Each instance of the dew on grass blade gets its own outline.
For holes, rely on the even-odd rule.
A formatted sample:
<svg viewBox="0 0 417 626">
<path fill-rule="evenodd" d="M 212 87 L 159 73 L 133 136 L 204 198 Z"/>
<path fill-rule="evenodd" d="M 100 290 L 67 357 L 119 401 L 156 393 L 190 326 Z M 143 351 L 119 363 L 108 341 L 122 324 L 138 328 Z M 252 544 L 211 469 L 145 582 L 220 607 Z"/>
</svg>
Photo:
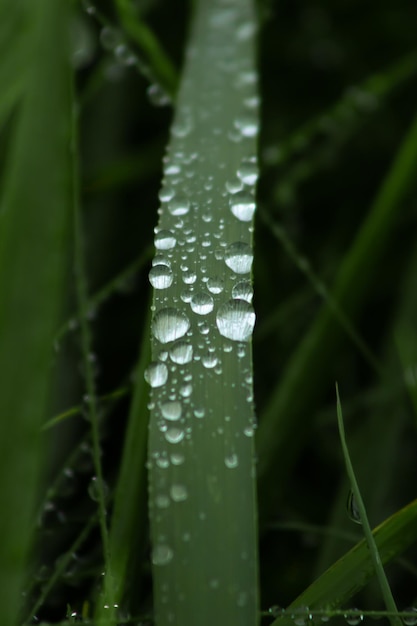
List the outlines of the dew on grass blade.
<svg viewBox="0 0 417 626">
<path fill-rule="evenodd" d="M 199 315 L 206 315 L 213 310 L 214 304 L 212 296 L 203 292 L 198 292 L 192 296 L 190 304 L 191 308 L 193 312 Z"/>
<path fill-rule="evenodd" d="M 167 250 L 171 249 L 175 247 L 177 241 L 175 235 L 169 230 L 161 230 L 156 233 L 154 242 L 156 249 L 161 250 Z"/>
<path fill-rule="evenodd" d="M 224 261 L 228 267 L 238 274 L 242 274 L 249 273 L 251 269 L 253 261 L 253 253 L 249 245 L 243 242 L 235 242 L 230 244 L 226 250 L 224 256 Z"/>
<path fill-rule="evenodd" d="M 192 345 L 184 341 L 177 341 L 171 348 L 169 352 L 169 356 L 174 363 L 181 364 L 185 364 L 190 362 L 192 358 L 193 354 L 193 349 Z"/>
<path fill-rule="evenodd" d="M 157 544 L 152 551 L 152 561 L 154 565 L 166 565 L 172 560 L 173 556 L 173 551 L 168 545 L 164 544 Z"/>
<path fill-rule="evenodd" d="M 350 519 L 354 522 L 358 524 L 362 524 L 360 514 L 354 494 L 352 490 L 350 490 L 347 500 L 346 506 L 348 515 Z"/>
<path fill-rule="evenodd" d="M 162 386 L 165 384 L 168 378 L 168 370 L 165 364 L 155 361 L 149 364 L 145 371 L 144 376 L 145 380 L 150 386 L 154 388 Z"/>
<path fill-rule="evenodd" d="M 190 323 L 188 317 L 182 312 L 172 307 L 168 307 L 160 310 L 154 317 L 152 323 L 152 332 L 155 338 L 162 343 L 168 343 L 184 336 L 190 328 Z"/>
<path fill-rule="evenodd" d="M 109 488 L 106 482 L 103 480 L 100 481 L 97 477 L 93 477 L 90 482 L 88 489 L 88 493 L 91 499 L 98 502 L 102 496 L 104 500 L 107 500 L 109 493 Z"/>
<path fill-rule="evenodd" d="M 240 220 L 244 222 L 249 222 L 252 220 L 256 205 L 253 197 L 251 193 L 247 190 L 242 190 L 233 195 L 230 200 L 230 205 L 231 211 L 234 216 Z"/>
<path fill-rule="evenodd" d="M 180 484 L 175 484 L 170 488 L 170 493 L 171 497 L 174 502 L 182 502 L 186 500 L 188 496 L 188 492 L 186 487 L 184 485 Z"/>
<path fill-rule="evenodd" d="M 235 299 L 231 299 L 220 307 L 217 312 L 216 323 L 219 331 L 222 336 L 235 341 L 248 341 L 252 334 L 255 323 L 255 314 L 252 305 L 244 300 Z"/>
<path fill-rule="evenodd" d="M 182 404 L 178 401 L 169 401 L 161 405 L 161 412 L 163 417 L 168 420 L 173 421 L 180 419 L 182 412 Z"/>
<path fill-rule="evenodd" d="M 149 280 L 152 286 L 156 289 L 165 289 L 171 286 L 173 281 L 173 275 L 172 270 L 168 267 L 164 265 L 155 265 L 150 269 L 149 274 Z"/>
</svg>

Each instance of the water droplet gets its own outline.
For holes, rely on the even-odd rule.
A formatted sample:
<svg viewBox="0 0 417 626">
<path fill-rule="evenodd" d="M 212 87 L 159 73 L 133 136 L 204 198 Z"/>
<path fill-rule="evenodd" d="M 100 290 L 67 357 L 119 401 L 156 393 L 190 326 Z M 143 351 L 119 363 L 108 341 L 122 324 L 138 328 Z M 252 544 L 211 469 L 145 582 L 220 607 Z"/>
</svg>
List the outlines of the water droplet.
<svg viewBox="0 0 417 626">
<path fill-rule="evenodd" d="M 175 235 L 169 230 L 160 230 L 155 236 L 155 247 L 159 250 L 166 250 L 171 249 L 175 247 L 177 241 Z"/>
<path fill-rule="evenodd" d="M 191 384 L 187 384 L 189 385 L 184 385 L 180 387 L 179 391 L 180 395 L 184 398 L 187 398 L 191 396 L 192 392 L 193 389 Z"/>
<path fill-rule="evenodd" d="M 121 33 L 117 30 L 108 26 L 102 28 L 100 35 L 100 42 L 103 48 L 109 51 L 113 51 L 116 47 L 118 45 L 122 43 Z"/>
<path fill-rule="evenodd" d="M 179 453 L 175 453 L 177 454 L 172 454 L 170 458 L 172 464 L 177 466 L 183 464 L 184 460 L 184 455 L 183 455 Z"/>
<path fill-rule="evenodd" d="M 225 464 L 227 468 L 232 469 L 236 468 L 237 467 L 239 463 L 238 456 L 234 453 L 224 458 L 226 459 L 225 460 Z"/>
<path fill-rule="evenodd" d="M 186 500 L 188 495 L 188 493 L 187 489 L 184 485 L 178 484 L 176 484 L 171 487 L 170 491 L 171 497 L 175 502 L 181 502 Z"/>
<path fill-rule="evenodd" d="M 181 417 L 182 411 L 182 404 L 178 401 L 170 401 L 162 404 L 161 409 L 162 416 L 166 419 L 172 421 L 176 421 Z"/>
<path fill-rule="evenodd" d="M 233 180 L 231 181 L 227 181 L 225 185 L 228 192 L 232 194 L 235 194 L 243 189 L 243 184 L 241 180 Z"/>
<path fill-rule="evenodd" d="M 253 296 L 253 291 L 251 283 L 248 281 L 240 281 L 234 285 L 232 289 L 232 297 L 235 299 L 239 299 L 244 300 L 248 302 L 252 302 Z"/>
<path fill-rule="evenodd" d="M 151 85 L 147 89 L 147 95 L 149 100 L 154 106 L 161 107 L 171 104 L 171 100 L 168 94 L 164 90 L 161 85 L 156 83 Z"/>
<path fill-rule="evenodd" d="M 403 623 L 407 626 L 415 626 L 417 623 L 417 608 L 413 607 L 409 607 L 409 608 L 404 609 L 404 612 L 413 614 L 414 612 L 415 616 L 411 615 L 407 617 L 403 617 Z"/>
<path fill-rule="evenodd" d="M 221 335 L 229 339 L 236 341 L 249 341 L 255 324 L 255 314 L 251 304 L 243 300 L 232 299 L 220 307 L 217 313 L 216 322 L 218 328 Z"/>
<path fill-rule="evenodd" d="M 193 284 L 196 282 L 197 276 L 195 272 L 185 272 L 182 277 L 183 282 L 188 285 Z"/>
<path fill-rule="evenodd" d="M 172 427 L 167 430 L 165 434 L 165 439 L 170 443 L 175 444 L 181 442 L 184 437 L 184 431 L 181 429 Z"/>
<path fill-rule="evenodd" d="M 251 186 L 255 184 L 258 178 L 258 168 L 255 159 L 242 159 L 241 163 L 237 171 L 237 175 L 244 184 Z"/>
<path fill-rule="evenodd" d="M 201 361 L 203 365 L 206 369 L 211 369 L 215 367 L 218 363 L 218 358 L 213 354 L 210 353 L 202 357 Z"/>
<path fill-rule="evenodd" d="M 155 503 L 158 508 L 167 508 L 170 504 L 170 500 L 168 496 L 164 495 L 158 495 L 155 499 Z"/>
<path fill-rule="evenodd" d="M 173 551 L 168 545 L 164 544 L 160 544 L 155 546 L 152 552 L 152 561 L 154 565 L 166 565 L 172 560 L 173 556 Z"/>
<path fill-rule="evenodd" d="M 236 119 L 234 124 L 236 128 L 240 132 L 243 137 L 255 137 L 258 133 L 259 129 L 258 118 L 256 112 L 251 113 L 249 112 Z"/>
<path fill-rule="evenodd" d="M 345 617 L 346 621 L 349 626 L 357 626 L 363 621 L 364 617 L 362 613 L 357 609 L 352 609 L 347 613 L 346 613 L 344 617 Z"/>
<path fill-rule="evenodd" d="M 311 619 L 311 615 L 309 612 L 309 608 L 304 606 L 300 606 L 300 607 L 295 608 L 291 614 L 291 618 L 293 619 L 295 625 L 298 626 L 303 626 L 305 625 L 307 621 Z"/>
<path fill-rule="evenodd" d="M 149 274 L 149 280 L 154 289 L 165 289 L 171 286 L 173 281 L 173 275 L 172 271 L 168 266 L 162 265 L 155 265 L 150 269 Z"/>
<path fill-rule="evenodd" d="M 88 493 L 91 499 L 95 501 L 99 501 L 102 495 L 105 501 L 109 495 L 109 489 L 107 485 L 104 480 L 100 481 L 97 477 L 93 477 L 88 487 Z"/>
<path fill-rule="evenodd" d="M 174 216 L 179 216 L 184 215 L 188 213 L 190 208 L 190 202 L 186 197 L 182 197 L 178 195 L 173 199 L 169 202 L 168 207 L 169 212 Z"/>
<path fill-rule="evenodd" d="M 183 313 L 172 307 L 161 309 L 154 317 L 152 323 L 152 332 L 155 338 L 162 343 L 167 343 L 173 341 L 182 337 L 186 334 L 190 327 L 190 323 L 188 317 Z"/>
<path fill-rule="evenodd" d="M 194 410 L 194 416 L 199 419 L 203 418 L 205 415 L 205 409 L 202 407 L 196 407 Z"/>
<path fill-rule="evenodd" d="M 352 521 L 358 524 L 362 524 L 360 514 L 355 497 L 352 490 L 350 490 L 347 500 L 346 506 L 348 515 Z"/>
<path fill-rule="evenodd" d="M 212 277 L 214 278 L 209 278 L 207 282 L 207 288 L 210 293 L 214 294 L 218 294 L 222 292 L 224 287 L 224 283 L 222 278 L 218 277 Z"/>
<path fill-rule="evenodd" d="M 123 65 L 128 66 L 132 66 L 137 62 L 137 58 L 129 46 L 124 43 L 119 43 L 114 50 L 114 54 L 117 61 Z"/>
<path fill-rule="evenodd" d="M 193 312 L 199 315 L 205 315 L 209 313 L 213 310 L 214 305 L 212 296 L 203 292 L 200 292 L 193 295 L 191 299 L 190 305 Z"/>
<path fill-rule="evenodd" d="M 172 361 L 178 364 L 184 364 L 190 362 L 192 359 L 193 353 L 193 349 L 192 345 L 184 341 L 177 341 L 171 348 L 169 354 Z"/>
<path fill-rule="evenodd" d="M 164 254 L 161 253 L 157 253 L 152 260 L 152 266 L 154 266 L 163 265 L 167 267 L 171 267 L 171 263 Z"/>
<path fill-rule="evenodd" d="M 93 3 L 92 0 L 82 0 L 82 5 L 87 14 L 92 15 L 96 12 L 96 8 Z"/>
<path fill-rule="evenodd" d="M 256 207 L 254 199 L 251 193 L 246 190 L 242 190 L 233 195 L 230 200 L 230 205 L 231 211 L 235 217 L 242 221 L 246 222 L 251 221 Z"/>
<path fill-rule="evenodd" d="M 224 260 L 227 266 L 236 273 L 243 274 L 250 272 L 253 260 L 253 254 L 249 245 L 243 242 L 236 242 L 229 245 L 224 254 Z"/>
</svg>

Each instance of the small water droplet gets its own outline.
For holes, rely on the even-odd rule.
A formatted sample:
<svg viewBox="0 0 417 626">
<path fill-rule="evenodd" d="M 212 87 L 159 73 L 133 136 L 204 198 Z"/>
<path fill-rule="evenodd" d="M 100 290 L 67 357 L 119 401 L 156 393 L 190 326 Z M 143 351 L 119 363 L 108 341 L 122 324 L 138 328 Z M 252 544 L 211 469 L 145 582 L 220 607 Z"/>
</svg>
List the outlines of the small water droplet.
<svg viewBox="0 0 417 626">
<path fill-rule="evenodd" d="M 184 436 L 184 431 L 181 429 L 172 427 L 167 430 L 165 434 L 165 439 L 170 443 L 174 444 L 178 443 L 183 440 Z"/>
<path fill-rule="evenodd" d="M 352 609 L 347 613 L 346 613 L 344 617 L 345 617 L 346 621 L 349 626 L 357 626 L 363 621 L 364 617 L 362 613 L 357 609 Z"/>
<path fill-rule="evenodd" d="M 218 277 L 213 277 L 208 279 L 207 284 L 207 288 L 210 293 L 214 294 L 218 294 L 222 292 L 224 288 L 224 282 L 222 278 Z"/>
<path fill-rule="evenodd" d="M 155 499 L 155 503 L 158 508 L 167 508 L 170 504 L 170 500 L 168 496 L 164 495 L 160 494 L 162 495 L 158 495 Z"/>
<path fill-rule="evenodd" d="M 250 272 L 253 261 L 253 254 L 249 245 L 243 242 L 236 242 L 229 245 L 224 254 L 224 260 L 227 266 L 236 273 L 243 274 Z"/>
<path fill-rule="evenodd" d="M 150 269 L 149 274 L 149 280 L 154 289 L 165 289 L 171 286 L 173 281 L 173 275 L 172 271 L 168 266 L 162 265 L 155 265 Z"/>
<path fill-rule="evenodd" d="M 227 468 L 232 469 L 236 468 L 237 467 L 239 463 L 238 456 L 234 453 L 224 458 L 226 459 L 225 460 L 225 464 Z"/>
<path fill-rule="evenodd" d="M 88 493 L 91 499 L 95 501 L 99 501 L 101 497 L 101 494 L 105 501 L 109 495 L 109 489 L 107 485 L 104 480 L 100 481 L 97 477 L 93 477 L 88 487 Z"/>
<path fill-rule="evenodd" d="M 161 107 L 166 106 L 171 104 L 171 100 L 169 96 L 162 87 L 162 86 L 156 83 L 151 85 L 147 88 L 147 95 L 149 100 L 154 106 Z"/>
<path fill-rule="evenodd" d="M 117 30 L 112 27 L 106 26 L 101 29 L 100 35 L 100 42 L 103 48 L 109 51 L 113 51 L 116 47 L 118 45 L 122 43 L 121 33 Z"/>
<path fill-rule="evenodd" d="M 218 363 L 218 358 L 213 354 L 210 353 L 202 357 L 201 361 L 203 365 L 206 369 L 211 369 L 215 367 Z"/>
<path fill-rule="evenodd" d="M 237 171 L 237 175 L 244 184 L 251 186 L 255 184 L 258 178 L 259 173 L 257 165 L 255 159 L 250 158 L 248 159 L 242 159 L 241 163 Z"/>
<path fill-rule="evenodd" d="M 154 565 L 166 565 L 172 560 L 173 556 L 173 551 L 168 545 L 164 544 L 157 544 L 152 551 L 152 561 Z"/>
<path fill-rule="evenodd" d="M 248 341 L 252 334 L 255 323 L 255 314 L 251 304 L 243 300 L 233 299 L 227 302 L 219 308 L 216 318 L 216 323 L 221 335 L 229 339 L 236 341 Z"/>
<path fill-rule="evenodd" d="M 178 466 L 182 464 L 183 464 L 184 460 L 184 455 L 183 455 L 179 453 L 174 453 L 176 454 L 172 454 L 170 458 L 172 464 Z"/>
<path fill-rule="evenodd" d="M 156 249 L 161 250 L 167 250 L 171 249 L 175 247 L 177 241 L 175 235 L 169 230 L 160 230 L 155 236 L 155 245 Z"/>
<path fill-rule="evenodd" d="M 247 190 L 242 190 L 233 195 L 230 200 L 230 205 L 231 211 L 235 217 L 242 221 L 246 222 L 251 221 L 256 207 L 254 199 L 251 193 Z"/>
<path fill-rule="evenodd" d="M 179 216 L 184 215 L 188 213 L 190 208 L 190 203 L 188 199 L 179 195 L 177 195 L 169 202 L 168 207 L 169 212 L 174 216 Z"/>
<path fill-rule="evenodd" d="M 190 323 L 188 317 L 180 311 L 172 307 L 168 307 L 159 311 L 154 317 L 152 323 L 152 332 L 155 338 L 162 343 L 167 343 L 173 341 L 182 337 L 186 334 L 190 327 Z"/>
<path fill-rule="evenodd" d="M 168 376 L 168 370 L 165 364 L 158 362 L 154 361 L 149 364 L 144 373 L 144 377 L 146 381 L 150 386 L 154 388 L 162 386 L 166 383 Z"/>
<path fill-rule="evenodd" d="M 199 315 L 206 315 L 212 311 L 214 306 L 213 300 L 212 296 L 203 292 L 198 292 L 192 296 L 190 304 L 191 308 L 193 312 Z"/>
<path fill-rule="evenodd" d="M 162 404 L 161 409 L 162 416 L 166 419 L 171 421 L 175 421 L 181 418 L 182 410 L 182 404 L 178 401 L 169 401 Z"/>
<path fill-rule="evenodd" d="M 249 112 L 242 115 L 236 119 L 234 124 L 236 128 L 241 134 L 244 137 L 255 137 L 258 133 L 259 129 L 258 118 L 256 112 Z"/>
<path fill-rule="evenodd" d="M 180 484 L 176 484 L 171 487 L 170 492 L 172 500 L 176 502 L 181 502 L 186 500 L 188 496 L 188 492 L 186 487 L 184 485 Z"/>
<path fill-rule="evenodd" d="M 205 415 L 205 409 L 202 407 L 196 407 L 194 410 L 194 416 L 199 419 L 202 419 Z"/>
<path fill-rule="evenodd" d="M 362 524 L 360 516 L 360 513 L 358 508 L 357 503 L 352 490 L 350 490 L 347 500 L 346 506 L 348 515 L 352 521 L 358 524 Z"/>
</svg>

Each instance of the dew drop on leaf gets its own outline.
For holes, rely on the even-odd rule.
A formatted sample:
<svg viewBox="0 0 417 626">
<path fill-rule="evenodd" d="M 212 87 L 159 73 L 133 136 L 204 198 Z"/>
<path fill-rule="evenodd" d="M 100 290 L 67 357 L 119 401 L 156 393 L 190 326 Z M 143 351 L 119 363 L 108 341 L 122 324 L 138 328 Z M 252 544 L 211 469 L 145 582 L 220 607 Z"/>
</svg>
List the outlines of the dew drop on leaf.
<svg viewBox="0 0 417 626">
<path fill-rule="evenodd" d="M 255 314 L 252 305 L 244 300 L 232 299 L 227 302 L 218 309 L 216 320 L 217 326 L 221 335 L 229 339 L 236 341 L 248 341 L 252 334 L 255 323 Z"/>
<path fill-rule="evenodd" d="M 227 247 L 224 256 L 224 260 L 227 266 L 236 273 L 241 274 L 249 273 L 253 262 L 253 253 L 249 245 L 243 242 L 234 242 Z"/>
<path fill-rule="evenodd" d="M 182 337 L 186 334 L 190 327 L 190 323 L 188 317 L 180 311 L 172 307 L 168 307 L 160 310 L 154 317 L 152 323 L 152 332 L 155 338 L 162 343 L 167 343 L 173 341 Z"/>
<path fill-rule="evenodd" d="M 154 388 L 162 386 L 166 383 L 168 376 L 168 370 L 165 364 L 154 361 L 149 364 L 145 371 L 144 376 L 145 380 L 150 386 Z"/>
</svg>

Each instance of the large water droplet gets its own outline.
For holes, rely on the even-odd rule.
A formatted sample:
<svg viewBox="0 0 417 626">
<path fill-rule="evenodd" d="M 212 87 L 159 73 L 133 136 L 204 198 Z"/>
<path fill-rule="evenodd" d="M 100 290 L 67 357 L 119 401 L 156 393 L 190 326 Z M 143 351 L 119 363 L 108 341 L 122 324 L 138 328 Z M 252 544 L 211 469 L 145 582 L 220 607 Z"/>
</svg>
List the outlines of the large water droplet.
<svg viewBox="0 0 417 626">
<path fill-rule="evenodd" d="M 224 255 L 224 260 L 227 266 L 235 272 L 239 274 L 244 274 L 250 272 L 253 260 L 253 254 L 249 245 L 242 242 L 235 242 L 228 246 Z"/>
<path fill-rule="evenodd" d="M 159 250 L 166 250 L 171 249 L 175 247 L 177 241 L 175 235 L 171 231 L 167 230 L 160 230 L 155 236 L 155 247 Z"/>
<path fill-rule="evenodd" d="M 152 561 L 154 565 L 166 565 L 172 560 L 173 556 L 173 551 L 168 545 L 164 544 L 160 544 L 155 546 L 152 552 Z"/>
<path fill-rule="evenodd" d="M 181 417 L 182 411 L 182 404 L 178 401 L 169 401 L 162 404 L 161 409 L 162 416 L 166 419 L 172 421 L 176 421 Z"/>
<path fill-rule="evenodd" d="M 149 364 L 144 373 L 144 378 L 152 388 L 163 386 L 167 380 L 168 376 L 168 370 L 165 364 L 154 361 Z"/>
<path fill-rule="evenodd" d="M 184 341 L 177 341 L 171 348 L 169 354 L 172 361 L 179 364 L 184 364 L 190 362 L 192 358 L 193 354 L 193 349 L 192 345 Z"/>
<path fill-rule="evenodd" d="M 231 211 L 235 217 L 242 221 L 246 222 L 251 221 L 256 207 L 254 199 L 251 193 L 246 190 L 242 190 L 233 195 L 230 200 L 230 205 Z"/>
<path fill-rule="evenodd" d="M 186 334 L 190 327 L 190 323 L 188 317 L 183 313 L 172 307 L 168 307 L 159 311 L 154 317 L 152 323 L 152 332 L 155 338 L 162 343 L 167 343 L 180 338 Z"/>
<path fill-rule="evenodd" d="M 357 626 L 363 621 L 364 617 L 362 613 L 357 609 L 351 609 L 345 616 L 346 621 L 349 626 Z"/>
<path fill-rule="evenodd" d="M 248 341 L 252 334 L 255 323 L 255 314 L 251 304 L 243 300 L 231 299 L 219 308 L 216 318 L 216 323 L 221 335 L 229 339 L 236 341 Z"/>
<path fill-rule="evenodd" d="M 193 295 L 191 299 L 190 305 L 193 312 L 199 315 L 205 315 L 209 313 L 213 310 L 214 305 L 212 296 L 203 292 L 200 292 Z"/>
<path fill-rule="evenodd" d="M 150 269 L 149 274 L 149 280 L 152 286 L 156 289 L 165 289 L 171 286 L 173 279 L 173 275 L 172 271 L 168 266 L 164 265 L 155 265 Z"/>
</svg>

